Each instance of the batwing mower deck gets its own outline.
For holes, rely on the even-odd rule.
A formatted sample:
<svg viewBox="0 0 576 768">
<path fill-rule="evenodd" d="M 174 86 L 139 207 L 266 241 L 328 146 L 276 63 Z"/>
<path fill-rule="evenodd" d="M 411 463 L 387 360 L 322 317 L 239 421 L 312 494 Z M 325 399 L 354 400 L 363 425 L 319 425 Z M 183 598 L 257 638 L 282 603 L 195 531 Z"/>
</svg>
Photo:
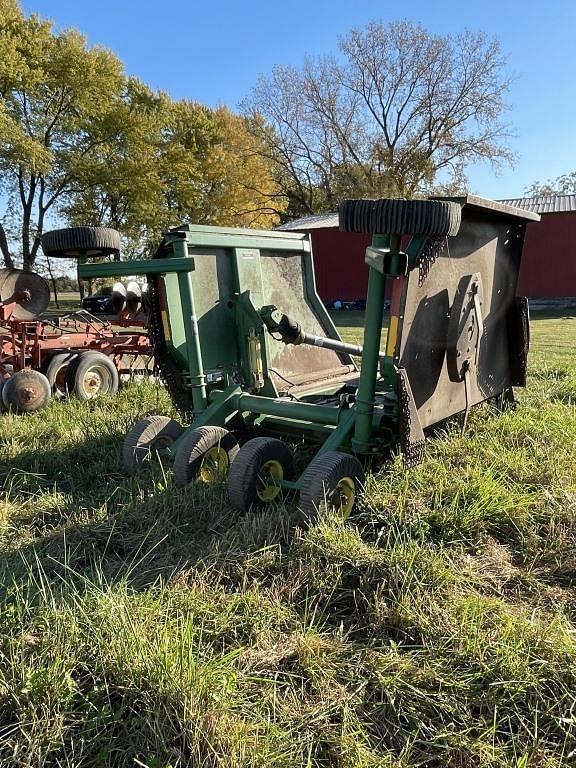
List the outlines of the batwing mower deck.
<svg viewBox="0 0 576 768">
<path fill-rule="evenodd" d="M 230 501 L 241 510 L 275 501 L 283 490 L 299 490 L 301 510 L 308 519 L 327 506 L 345 515 L 351 511 L 368 461 L 400 448 L 409 467 L 422 459 L 425 429 L 486 400 L 513 400 L 512 387 L 524 386 L 529 339 L 527 300 L 515 297 L 526 222 L 539 216 L 468 195 L 462 198 L 423 200 L 347 200 L 340 207 L 340 229 L 374 235 L 366 254 L 369 273 L 363 348 L 343 343 L 316 292 L 309 236 L 293 233 L 185 226 L 167 232 L 152 259 L 137 263 L 139 273 L 147 275 L 151 308 L 149 329 L 156 360 L 170 393 L 188 428 L 164 416 L 150 416 L 134 426 L 124 444 L 124 467 L 131 472 L 159 452 L 172 462 L 176 483 L 228 481 Z M 316 454 L 300 476 L 294 477 L 293 454 L 281 437 L 300 435 L 316 447 Z M 106 277 L 135 274 L 135 261 L 80 265 L 80 277 Z M 393 284 L 387 340 L 380 349 L 386 280 Z M 360 374 L 352 357 L 362 357 Z"/>
</svg>

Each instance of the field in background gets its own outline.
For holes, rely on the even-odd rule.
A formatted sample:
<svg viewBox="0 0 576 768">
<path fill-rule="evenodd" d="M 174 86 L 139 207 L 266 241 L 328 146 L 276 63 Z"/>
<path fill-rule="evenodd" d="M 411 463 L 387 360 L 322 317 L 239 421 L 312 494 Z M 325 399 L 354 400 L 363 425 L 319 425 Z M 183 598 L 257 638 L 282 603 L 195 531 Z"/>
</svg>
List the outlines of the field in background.
<svg viewBox="0 0 576 768">
<path fill-rule="evenodd" d="M 53 298 L 48 309 L 43 314 L 44 317 L 51 318 L 77 311 L 81 309 L 79 296 L 78 292 L 60 292 L 58 295 L 58 307 L 55 303 Z"/>
<path fill-rule="evenodd" d="M 531 377 L 518 409 L 495 418 L 486 407 L 472 413 L 466 438 L 456 424 L 429 442 L 424 464 L 406 472 L 398 461 L 369 479 L 358 514 L 345 526 L 330 517 L 308 530 L 301 530 L 293 501 L 264 513 L 241 516 L 227 506 L 224 490 L 177 489 L 160 466 L 129 480 L 119 472 L 121 442 L 133 421 L 151 412 L 171 412 L 166 392 L 150 382 L 125 388 L 116 398 L 95 403 L 52 403 L 46 411 L 29 417 L 0 416 L 0 766 L 7 768 L 137 766 L 152 768 L 214 767 L 431 768 L 553 768 L 576 763 L 576 349 L 576 315 L 536 315 L 532 327 Z M 360 313 L 333 313 L 345 339 L 360 342 Z"/>
</svg>

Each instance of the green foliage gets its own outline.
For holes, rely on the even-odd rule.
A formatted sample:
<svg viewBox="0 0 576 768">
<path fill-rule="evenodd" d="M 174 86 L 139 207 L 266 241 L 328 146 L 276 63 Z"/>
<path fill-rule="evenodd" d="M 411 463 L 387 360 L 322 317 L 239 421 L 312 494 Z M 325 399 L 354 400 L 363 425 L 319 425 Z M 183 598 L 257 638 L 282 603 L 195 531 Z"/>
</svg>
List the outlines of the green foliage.
<svg viewBox="0 0 576 768">
<path fill-rule="evenodd" d="M 570 173 L 562 175 L 553 180 L 549 180 L 546 182 L 533 182 L 525 191 L 526 196 L 576 194 L 576 171 Z"/>
<path fill-rule="evenodd" d="M 574 763 L 576 732 L 573 713 L 576 673 L 574 553 L 576 549 L 576 487 L 574 477 L 576 370 L 572 349 L 576 316 L 535 316 L 529 387 L 518 409 L 496 417 L 485 408 L 473 411 L 465 439 L 455 425 L 428 443 L 424 465 L 407 472 L 398 460 L 369 477 L 359 512 L 346 526 L 329 516 L 308 530 L 299 529 L 293 502 L 243 517 L 228 507 L 224 489 L 175 488 L 169 473 L 157 463 L 132 479 L 119 474 L 121 442 L 133 421 L 151 412 L 172 413 L 165 390 L 149 383 L 128 385 L 113 401 L 52 403 L 46 411 L 27 417 L 1 415 L 0 448 L 0 766 L 7 768 L 133 766 L 368 768 L 567 768 Z M 361 333 L 360 313 L 336 313 L 350 341 Z"/>
<path fill-rule="evenodd" d="M 198 103 L 183 100 L 175 102 L 165 93 L 155 92 L 135 78 L 125 78 L 121 62 L 111 53 L 99 47 L 87 48 L 85 37 L 74 31 L 54 32 L 49 22 L 23 14 L 10 3 L 0 21 L 0 183 L 9 200 L 8 216 L 0 225 L 0 248 L 9 267 L 15 262 L 7 244 L 19 241 L 25 269 L 33 267 L 48 214 L 59 215 L 72 225 L 104 225 L 121 229 L 128 257 L 139 256 L 157 240 L 162 232 L 183 222 L 267 226 L 276 222 L 281 199 L 271 209 L 268 200 L 278 192 L 269 163 L 263 159 L 243 119 L 224 109 L 212 110 Z"/>
<path fill-rule="evenodd" d="M 142 83 L 130 79 L 125 99 L 114 116 L 119 128 L 111 141 L 101 144 L 83 174 L 87 182 L 84 192 L 71 194 L 61 208 L 62 212 L 71 223 L 110 226 L 120 230 L 124 238 L 124 256 L 139 256 L 157 242 L 165 230 L 183 223 L 241 226 L 270 227 L 277 221 L 276 210 L 269 207 L 269 198 L 277 192 L 270 168 L 255 150 L 255 141 L 246 128 L 243 119 L 223 108 L 213 111 L 200 104 L 183 100 L 174 103 L 165 94 L 155 94 Z"/>
<path fill-rule="evenodd" d="M 101 48 L 87 48 L 85 38 L 74 30 L 54 34 L 49 23 L 35 16 L 25 17 L 17 11 L 4 15 L 0 20 L 0 91 L 1 103 L 0 138 L 0 164 L 3 191 L 8 195 L 11 218 L 8 226 L 4 227 L 14 239 L 20 239 L 24 266 L 30 269 L 36 258 L 45 217 L 62 195 L 76 188 L 83 168 L 101 141 L 111 133 L 111 118 L 122 91 L 124 77 L 121 64 L 115 56 Z M 4 252 L 5 259 L 10 262 L 10 255 Z"/>
</svg>

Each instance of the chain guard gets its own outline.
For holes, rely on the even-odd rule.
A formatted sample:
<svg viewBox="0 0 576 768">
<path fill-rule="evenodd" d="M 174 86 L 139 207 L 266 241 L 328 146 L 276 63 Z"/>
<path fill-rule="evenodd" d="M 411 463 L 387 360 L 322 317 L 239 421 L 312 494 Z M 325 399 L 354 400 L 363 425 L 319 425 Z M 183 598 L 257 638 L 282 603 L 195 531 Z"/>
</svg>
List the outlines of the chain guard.
<svg viewBox="0 0 576 768">
<path fill-rule="evenodd" d="M 424 243 L 418 254 L 415 265 L 418 269 L 419 274 L 418 283 L 419 287 L 422 287 L 433 265 L 440 255 L 444 247 L 447 243 L 447 237 L 428 237 Z"/>
<path fill-rule="evenodd" d="M 193 405 L 190 391 L 185 385 L 181 370 L 170 355 L 164 335 L 159 298 L 156 279 L 148 279 L 148 292 L 150 307 L 148 326 L 148 330 L 155 362 L 158 372 L 168 391 L 175 407 L 184 419 L 191 420 L 193 413 Z"/>
<path fill-rule="evenodd" d="M 425 441 L 424 432 L 421 425 L 406 370 L 398 367 L 397 378 L 397 389 L 399 397 L 399 412 L 400 446 L 403 456 L 404 468 L 411 468 L 421 463 L 424 457 Z"/>
</svg>

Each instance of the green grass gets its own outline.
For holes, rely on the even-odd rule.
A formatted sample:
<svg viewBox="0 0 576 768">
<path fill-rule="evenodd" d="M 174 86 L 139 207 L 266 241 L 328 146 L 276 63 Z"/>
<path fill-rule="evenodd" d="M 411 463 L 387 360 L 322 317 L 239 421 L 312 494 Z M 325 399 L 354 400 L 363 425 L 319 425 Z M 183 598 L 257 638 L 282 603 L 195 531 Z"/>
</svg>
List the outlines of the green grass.
<svg viewBox="0 0 576 768">
<path fill-rule="evenodd" d="M 58 317 L 64 314 L 72 313 L 81 309 L 81 305 L 79 295 L 77 292 L 61 292 L 58 296 L 58 307 L 53 300 L 42 316 L 44 318 Z"/>
<path fill-rule="evenodd" d="M 28 417 L 0 416 L 0 767 L 123 766 L 238 768 L 264 766 L 336 768 L 480 767 L 553 768 L 576 763 L 576 460 L 576 316 L 535 316 L 530 382 L 518 409 L 495 418 L 486 408 L 472 413 L 466 438 L 455 425 L 429 442 L 424 464 L 406 472 L 399 461 L 370 477 L 356 517 L 345 526 L 329 517 L 308 530 L 298 528 L 294 503 L 242 517 L 228 507 L 223 490 L 178 489 L 160 466 L 131 480 L 119 473 L 121 441 L 132 422 L 150 412 L 171 412 L 165 392 L 149 382 L 125 388 L 117 398 L 96 403 L 53 403 L 46 411 Z M 334 314 L 347 340 L 361 341 L 359 314 Z"/>
</svg>

